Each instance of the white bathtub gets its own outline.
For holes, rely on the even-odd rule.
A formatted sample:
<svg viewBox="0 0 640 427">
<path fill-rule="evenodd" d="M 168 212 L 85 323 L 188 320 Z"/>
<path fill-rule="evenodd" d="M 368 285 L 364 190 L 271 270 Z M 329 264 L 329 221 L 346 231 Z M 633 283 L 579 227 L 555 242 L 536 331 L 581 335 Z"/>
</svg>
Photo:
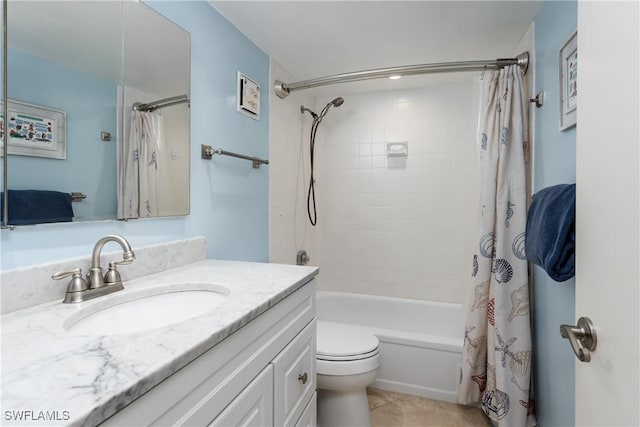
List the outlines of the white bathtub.
<svg viewBox="0 0 640 427">
<path fill-rule="evenodd" d="M 370 332 L 377 336 L 380 342 L 381 366 L 378 378 L 372 387 L 421 396 L 433 399 L 455 402 L 456 390 L 463 339 L 463 317 L 461 304 L 454 304 L 374 296 L 360 294 L 324 291 L 317 291 L 317 320 L 349 324 Z"/>
</svg>

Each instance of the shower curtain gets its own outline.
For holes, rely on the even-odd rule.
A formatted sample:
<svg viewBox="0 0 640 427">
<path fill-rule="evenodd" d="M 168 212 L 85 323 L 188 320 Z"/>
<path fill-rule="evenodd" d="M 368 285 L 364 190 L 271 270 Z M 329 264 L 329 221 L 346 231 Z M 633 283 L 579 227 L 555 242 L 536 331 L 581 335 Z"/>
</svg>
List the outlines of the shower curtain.
<svg viewBox="0 0 640 427">
<path fill-rule="evenodd" d="M 457 394 L 458 402 L 464 404 L 480 403 L 483 411 L 500 426 L 518 427 L 535 425 L 533 414 L 533 403 L 530 396 L 532 348 L 531 343 L 530 313 L 527 263 L 524 251 L 524 243 L 527 207 L 528 132 L 522 81 L 522 72 L 518 66 L 514 65 L 492 72 L 485 72 L 482 88 L 482 101 L 479 126 L 480 186 L 478 239 L 472 266 L 473 289 L 466 317 L 460 379 Z"/>
<path fill-rule="evenodd" d="M 132 111 L 130 123 L 129 138 L 125 140 L 121 152 L 118 205 L 118 218 L 130 218 L 149 217 L 157 215 L 157 190 L 158 148 L 162 146 L 163 130 L 162 115 L 158 112 L 152 112 Z"/>
</svg>

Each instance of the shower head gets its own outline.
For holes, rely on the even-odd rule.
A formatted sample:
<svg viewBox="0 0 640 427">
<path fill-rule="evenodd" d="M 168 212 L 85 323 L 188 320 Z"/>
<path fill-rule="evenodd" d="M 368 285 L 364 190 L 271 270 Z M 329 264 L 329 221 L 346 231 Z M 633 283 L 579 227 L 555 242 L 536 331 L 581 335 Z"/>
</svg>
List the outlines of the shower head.
<svg viewBox="0 0 640 427">
<path fill-rule="evenodd" d="M 330 102 L 334 107 L 339 107 L 344 103 L 344 99 L 342 97 L 338 97 L 336 98 Z"/>
<path fill-rule="evenodd" d="M 344 99 L 341 97 L 337 97 L 331 101 L 324 107 L 319 116 L 316 120 L 319 123 L 327 113 L 331 106 L 338 107 L 339 107 L 344 103 Z"/>
<path fill-rule="evenodd" d="M 314 120 L 316 120 L 318 117 L 318 115 L 308 108 L 301 106 L 300 108 L 301 114 L 304 114 L 305 111 L 310 113 Z"/>
</svg>

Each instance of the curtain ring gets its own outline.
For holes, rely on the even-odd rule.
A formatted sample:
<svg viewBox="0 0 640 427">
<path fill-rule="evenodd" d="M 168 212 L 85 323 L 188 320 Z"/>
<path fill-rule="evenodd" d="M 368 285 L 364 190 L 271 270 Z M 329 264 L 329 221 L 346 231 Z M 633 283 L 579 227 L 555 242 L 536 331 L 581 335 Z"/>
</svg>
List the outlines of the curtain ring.
<svg viewBox="0 0 640 427">
<path fill-rule="evenodd" d="M 487 69 L 487 65 L 484 65 L 480 80 L 482 81 L 484 79 L 485 73 Z"/>
</svg>

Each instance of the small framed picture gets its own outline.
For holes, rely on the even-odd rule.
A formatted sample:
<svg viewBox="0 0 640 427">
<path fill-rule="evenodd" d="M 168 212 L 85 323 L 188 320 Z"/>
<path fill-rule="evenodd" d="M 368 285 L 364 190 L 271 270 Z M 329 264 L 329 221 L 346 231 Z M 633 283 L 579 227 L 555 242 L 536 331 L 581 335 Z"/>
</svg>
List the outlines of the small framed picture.
<svg viewBox="0 0 640 427">
<path fill-rule="evenodd" d="M 237 96 L 237 111 L 238 111 L 256 120 L 259 120 L 260 114 L 260 87 L 256 82 L 250 79 L 240 72 L 237 72 L 237 83 L 238 87 Z"/>
<path fill-rule="evenodd" d="M 66 159 L 66 112 L 41 106 L 16 101 L 8 100 L 8 107 L 9 119 L 7 123 L 0 112 L 0 141 L 8 134 L 8 155 L 16 155 L 42 157 L 54 159 Z M 3 146 L 0 146 L 0 154 L 4 156 Z"/>
<path fill-rule="evenodd" d="M 576 125 L 577 107 L 577 88 L 578 66 L 577 37 L 577 30 L 571 36 L 562 46 L 559 54 L 560 88 L 560 130 L 565 130 Z"/>
</svg>

